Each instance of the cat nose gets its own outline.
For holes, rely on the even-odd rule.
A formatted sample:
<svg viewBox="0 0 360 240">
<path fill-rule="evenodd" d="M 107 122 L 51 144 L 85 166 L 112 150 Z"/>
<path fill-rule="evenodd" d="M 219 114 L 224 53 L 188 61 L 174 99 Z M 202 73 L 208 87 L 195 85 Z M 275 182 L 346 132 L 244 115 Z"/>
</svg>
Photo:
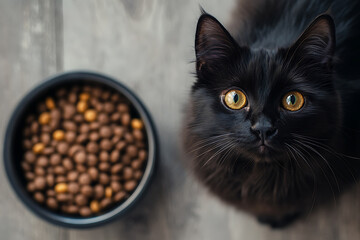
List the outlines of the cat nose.
<svg viewBox="0 0 360 240">
<path fill-rule="evenodd" d="M 252 133 L 262 140 L 265 140 L 270 139 L 275 136 L 278 132 L 278 129 L 272 126 L 272 125 L 269 121 L 265 120 L 261 120 L 263 121 L 257 121 L 250 129 Z"/>
</svg>

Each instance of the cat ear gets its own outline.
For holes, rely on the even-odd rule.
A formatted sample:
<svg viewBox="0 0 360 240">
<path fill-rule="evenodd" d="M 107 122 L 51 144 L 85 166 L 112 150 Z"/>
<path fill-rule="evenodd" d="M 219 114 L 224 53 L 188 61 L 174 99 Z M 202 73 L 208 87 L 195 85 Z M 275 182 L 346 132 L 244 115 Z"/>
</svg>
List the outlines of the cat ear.
<svg viewBox="0 0 360 240">
<path fill-rule="evenodd" d="M 297 65 L 303 65 L 320 64 L 329 68 L 331 68 L 333 55 L 335 48 L 335 25 L 333 20 L 331 16 L 327 14 L 324 14 L 317 17 L 303 33 L 293 46 L 289 49 L 288 53 L 289 61 L 293 62 Z"/>
<path fill-rule="evenodd" d="M 235 41 L 228 32 L 221 24 L 221 23 L 209 14 L 203 13 L 198 22 L 197 27 L 195 41 L 196 61 L 197 71 L 200 71 L 204 68 L 209 69 L 213 69 L 220 64 L 225 62 L 230 59 L 239 47 Z"/>
</svg>

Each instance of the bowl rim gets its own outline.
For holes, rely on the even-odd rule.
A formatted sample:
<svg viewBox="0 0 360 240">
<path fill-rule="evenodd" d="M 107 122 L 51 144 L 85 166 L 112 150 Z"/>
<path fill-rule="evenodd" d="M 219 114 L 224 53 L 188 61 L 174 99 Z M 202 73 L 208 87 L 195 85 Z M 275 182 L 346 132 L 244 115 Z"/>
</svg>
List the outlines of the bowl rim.
<svg viewBox="0 0 360 240">
<path fill-rule="evenodd" d="M 134 92 L 127 87 L 122 83 L 104 74 L 91 71 L 82 71 L 71 71 L 60 73 L 50 77 L 38 84 L 25 94 L 25 96 L 18 102 L 9 119 L 4 137 L 4 144 L 3 155 L 5 171 L 13 190 L 23 203 L 29 209 L 38 216 L 54 224 L 65 227 L 76 228 L 88 228 L 102 225 L 111 221 L 123 215 L 131 209 L 140 199 L 148 188 L 154 173 L 158 156 L 158 139 L 155 125 L 150 114 L 142 101 L 136 96 Z M 26 108 L 31 100 L 42 94 L 47 90 L 52 88 L 57 85 L 67 83 L 75 79 L 95 83 L 106 86 L 119 92 L 125 96 L 131 103 L 137 111 L 144 123 L 148 141 L 148 158 L 146 167 L 143 176 L 135 190 L 124 202 L 101 215 L 90 217 L 73 217 L 61 215 L 53 212 L 35 202 L 28 194 L 20 180 L 17 176 L 17 172 L 12 161 L 11 149 L 13 140 L 15 136 L 16 127 L 20 116 L 26 112 Z"/>
</svg>

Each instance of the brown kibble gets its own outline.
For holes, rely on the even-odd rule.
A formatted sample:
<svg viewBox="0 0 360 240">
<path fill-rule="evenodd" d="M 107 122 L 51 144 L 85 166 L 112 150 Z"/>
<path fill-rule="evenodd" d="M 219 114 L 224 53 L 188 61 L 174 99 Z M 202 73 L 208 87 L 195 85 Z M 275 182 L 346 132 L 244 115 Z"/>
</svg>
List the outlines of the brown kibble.
<svg viewBox="0 0 360 240">
<path fill-rule="evenodd" d="M 23 131 L 23 135 L 24 137 L 28 137 L 32 134 L 31 133 L 30 127 L 25 127 Z"/>
<path fill-rule="evenodd" d="M 134 159 L 131 163 L 131 167 L 134 169 L 138 169 L 141 168 L 142 164 L 142 161 L 141 161 L 137 159 L 135 161 Z"/>
<path fill-rule="evenodd" d="M 72 118 L 76 113 L 76 109 L 74 105 L 70 104 L 66 104 L 63 109 L 64 111 L 63 115 L 64 119 L 67 119 L 68 120 Z"/>
<path fill-rule="evenodd" d="M 120 137 L 115 135 L 111 140 L 111 143 L 114 145 L 118 143 L 121 139 Z"/>
<path fill-rule="evenodd" d="M 106 187 L 105 190 L 105 197 L 110 198 L 112 197 L 113 192 L 111 187 Z"/>
<path fill-rule="evenodd" d="M 90 141 L 94 141 L 95 142 L 99 140 L 100 136 L 98 132 L 91 132 L 89 136 Z"/>
<path fill-rule="evenodd" d="M 103 110 L 103 104 L 102 104 L 98 102 L 97 102 L 95 106 L 95 108 L 98 112 L 102 112 Z"/>
<path fill-rule="evenodd" d="M 49 174 L 53 174 L 54 172 L 54 168 L 52 166 L 48 166 L 50 167 L 47 167 L 47 173 Z"/>
<path fill-rule="evenodd" d="M 33 151 L 35 154 L 39 154 L 43 151 L 45 147 L 44 143 L 36 143 L 33 147 Z"/>
<path fill-rule="evenodd" d="M 113 165 L 111 169 L 111 173 L 114 174 L 116 174 L 120 172 L 123 168 L 123 164 L 119 163 L 114 165 Z"/>
<path fill-rule="evenodd" d="M 45 167 L 47 166 L 49 162 L 48 158 L 44 156 L 40 156 L 37 161 L 36 164 L 36 165 L 41 167 Z"/>
<path fill-rule="evenodd" d="M 80 188 L 79 184 L 75 182 L 70 182 L 68 185 L 68 192 L 73 193 L 71 194 L 75 194 L 79 192 Z"/>
<path fill-rule="evenodd" d="M 67 181 L 65 176 L 59 175 L 61 176 L 57 176 L 55 180 L 56 183 L 63 183 Z"/>
<path fill-rule="evenodd" d="M 110 138 L 112 135 L 112 131 L 110 127 L 106 126 L 102 126 L 99 131 L 101 137 L 104 138 Z"/>
<path fill-rule="evenodd" d="M 55 129 L 59 128 L 60 124 L 61 123 L 57 120 L 52 119 L 49 124 L 49 126 L 51 130 L 55 130 Z"/>
<path fill-rule="evenodd" d="M 134 142 L 134 138 L 132 134 L 130 133 L 125 133 L 125 136 L 124 137 L 126 142 L 129 143 L 133 143 Z"/>
<path fill-rule="evenodd" d="M 122 179 L 122 177 L 118 175 L 114 174 L 116 175 L 111 175 L 111 181 L 121 181 Z"/>
<path fill-rule="evenodd" d="M 126 165 L 132 164 L 131 163 L 131 157 L 127 155 L 124 155 L 121 160 L 122 160 L 122 163 Z"/>
<path fill-rule="evenodd" d="M 108 113 L 111 113 L 115 111 L 115 107 L 113 103 L 109 102 L 105 102 L 104 105 L 104 111 Z"/>
<path fill-rule="evenodd" d="M 27 190 L 30 192 L 34 192 L 36 190 L 36 186 L 35 186 L 34 182 L 29 182 L 27 185 Z"/>
<path fill-rule="evenodd" d="M 138 141 L 142 141 L 144 137 L 142 131 L 137 129 L 136 128 L 133 132 L 133 134 L 134 138 Z"/>
<path fill-rule="evenodd" d="M 62 142 L 58 143 L 58 144 L 56 148 L 58 152 L 59 153 L 64 155 L 67 154 L 67 153 L 69 149 L 69 144 L 65 142 Z"/>
<path fill-rule="evenodd" d="M 141 170 L 137 170 L 136 172 L 135 170 L 134 177 L 136 180 L 140 180 L 142 178 L 143 174 Z"/>
<path fill-rule="evenodd" d="M 126 150 L 126 154 L 133 158 L 134 157 L 136 157 L 138 153 L 137 148 L 133 145 L 131 145 L 127 147 Z"/>
<path fill-rule="evenodd" d="M 25 178 L 29 181 L 34 180 L 35 176 L 36 175 L 32 172 L 26 172 L 25 174 Z"/>
<path fill-rule="evenodd" d="M 120 138 L 124 135 L 125 131 L 126 130 L 122 127 L 120 126 L 115 126 L 113 130 L 115 135 L 119 136 Z"/>
<path fill-rule="evenodd" d="M 31 149 L 32 148 L 32 144 L 31 140 L 27 139 L 26 138 L 23 142 L 23 145 L 25 149 Z"/>
<path fill-rule="evenodd" d="M 108 207 L 111 203 L 111 201 L 112 203 L 111 198 L 103 198 L 105 199 L 101 200 L 100 205 L 102 209 L 104 209 Z"/>
<path fill-rule="evenodd" d="M 76 133 L 73 131 L 67 131 L 65 134 L 65 138 L 66 142 L 71 143 L 73 143 L 75 141 L 76 137 Z"/>
<path fill-rule="evenodd" d="M 121 124 L 125 126 L 128 126 L 130 123 L 131 118 L 129 113 L 124 113 L 121 117 Z"/>
<path fill-rule="evenodd" d="M 143 149 L 139 151 L 138 156 L 139 160 L 142 161 L 146 160 L 147 156 L 147 154 L 146 150 L 143 150 Z"/>
<path fill-rule="evenodd" d="M 133 176 L 133 169 L 129 167 L 125 167 L 123 170 L 123 174 L 124 180 L 130 180 Z"/>
<path fill-rule="evenodd" d="M 48 97 L 47 99 L 46 97 L 45 103 L 47 108 L 50 110 L 54 109 L 56 107 L 55 104 L 54 100 L 50 97 Z"/>
<path fill-rule="evenodd" d="M 112 144 L 110 140 L 108 139 L 102 139 L 100 142 L 100 147 L 102 150 L 106 150 L 107 151 L 111 150 L 112 146 Z"/>
<path fill-rule="evenodd" d="M 74 161 L 79 164 L 84 164 L 86 161 L 86 155 L 85 151 L 79 151 L 75 153 L 74 157 Z"/>
<path fill-rule="evenodd" d="M 61 117 L 61 111 L 58 109 L 53 109 L 50 111 L 51 119 L 54 120 L 59 120 Z"/>
<path fill-rule="evenodd" d="M 53 154 L 55 150 L 54 149 L 53 147 L 47 147 L 46 149 L 45 147 L 42 153 L 45 155 L 48 155 Z"/>
<path fill-rule="evenodd" d="M 60 88 L 60 89 L 56 91 L 56 96 L 59 97 L 63 97 L 67 94 L 67 90 L 64 88 Z"/>
<path fill-rule="evenodd" d="M 117 110 L 121 113 L 125 113 L 129 112 L 129 108 L 127 104 L 122 103 L 117 106 Z"/>
<path fill-rule="evenodd" d="M 121 97 L 120 96 L 119 94 L 115 93 L 111 95 L 111 101 L 115 102 L 119 101 Z"/>
<path fill-rule="evenodd" d="M 49 125 L 42 125 L 41 127 L 41 131 L 44 133 L 49 133 L 53 130 L 52 129 Z"/>
<path fill-rule="evenodd" d="M 78 178 L 79 173 L 76 171 L 72 171 L 68 173 L 67 176 L 68 181 L 76 181 Z"/>
<path fill-rule="evenodd" d="M 35 162 L 36 158 L 35 154 L 33 152 L 29 151 L 28 150 L 25 154 L 25 161 L 26 161 L 31 164 Z"/>
<path fill-rule="evenodd" d="M 55 174 L 60 175 L 64 175 L 66 171 L 64 167 L 59 165 L 57 166 L 55 166 L 54 171 Z"/>
<path fill-rule="evenodd" d="M 48 198 L 46 201 L 47 206 L 52 209 L 56 209 L 58 208 L 58 204 L 55 198 Z"/>
<path fill-rule="evenodd" d="M 98 160 L 99 159 L 95 156 L 97 155 L 92 154 L 88 154 L 87 157 L 87 165 L 90 166 L 95 166 L 97 164 Z"/>
<path fill-rule="evenodd" d="M 37 176 L 44 176 L 46 173 L 44 169 L 45 168 L 40 167 L 36 167 L 35 166 L 34 171 Z"/>
<path fill-rule="evenodd" d="M 59 183 L 55 185 L 55 192 L 60 193 L 64 193 L 68 191 L 68 185 L 65 183 Z"/>
<path fill-rule="evenodd" d="M 64 193 L 61 193 L 56 195 L 56 200 L 59 202 L 65 202 L 69 200 L 70 196 L 68 194 Z"/>
<path fill-rule="evenodd" d="M 99 183 L 105 185 L 109 184 L 110 180 L 109 176 L 108 175 L 104 173 L 100 173 L 99 176 Z"/>
<path fill-rule="evenodd" d="M 66 212 L 70 214 L 77 214 L 79 212 L 79 208 L 78 207 L 74 205 L 69 205 L 71 206 L 67 206 Z"/>
<path fill-rule="evenodd" d="M 124 187 L 125 190 L 129 192 L 134 190 L 137 184 L 138 183 L 134 180 L 130 180 L 130 181 L 125 182 Z"/>
<path fill-rule="evenodd" d="M 98 201 L 97 200 L 93 200 L 92 202 L 91 200 L 90 207 L 91 211 L 94 213 L 98 213 L 100 210 L 100 206 Z"/>
<path fill-rule="evenodd" d="M 86 121 L 91 122 L 95 121 L 97 117 L 97 113 L 96 111 L 92 109 L 89 109 L 85 111 L 84 116 L 84 117 Z"/>
<path fill-rule="evenodd" d="M 76 169 L 79 173 L 83 173 L 87 171 L 87 169 L 84 165 L 80 164 L 78 164 L 76 165 Z"/>
<path fill-rule="evenodd" d="M 109 91 L 103 91 L 103 92 L 101 96 L 102 99 L 104 100 L 108 100 L 110 98 L 111 94 Z"/>
<path fill-rule="evenodd" d="M 41 134 L 40 139 L 40 141 L 44 143 L 46 145 L 48 145 L 51 141 L 51 139 L 50 134 L 46 133 L 42 133 L 44 134 Z"/>
<path fill-rule="evenodd" d="M 46 186 L 46 179 L 42 176 L 37 176 L 34 181 L 35 187 L 35 188 L 39 190 L 43 190 Z"/>
<path fill-rule="evenodd" d="M 79 151 L 84 150 L 84 147 L 80 145 L 74 145 L 72 146 L 71 146 L 69 150 L 69 154 L 67 154 L 71 157 L 73 157 L 75 154 L 76 153 Z"/>
<path fill-rule="evenodd" d="M 124 149 L 125 145 L 126 147 L 126 142 L 122 141 L 121 141 L 117 143 L 115 147 L 116 147 L 117 150 L 121 150 Z"/>
<path fill-rule="evenodd" d="M 88 173 L 92 181 L 96 181 L 98 178 L 98 169 L 94 167 L 90 167 L 88 170 Z"/>
<path fill-rule="evenodd" d="M 56 196 L 56 192 L 54 190 L 50 189 L 46 191 L 46 196 L 51 197 L 55 197 Z"/>
<path fill-rule="evenodd" d="M 77 136 L 76 141 L 78 144 L 82 144 L 86 142 L 88 139 L 88 135 L 86 134 L 81 134 Z"/>
<path fill-rule="evenodd" d="M 71 103 L 76 103 L 77 99 L 77 96 L 75 92 L 70 92 L 68 95 L 68 101 Z"/>
<path fill-rule="evenodd" d="M 93 188 L 89 185 L 85 185 L 83 186 L 82 186 L 80 191 L 84 196 L 88 197 L 92 197 L 93 193 Z"/>
<path fill-rule="evenodd" d="M 42 112 L 44 113 L 41 113 L 38 120 L 41 125 L 45 125 L 49 123 L 51 119 L 51 117 L 50 113 L 46 112 Z"/>
<path fill-rule="evenodd" d="M 100 199 L 103 198 L 104 194 L 104 187 L 101 185 L 99 184 L 94 187 L 95 197 L 96 199 Z"/>
<path fill-rule="evenodd" d="M 106 113 L 103 113 L 99 114 L 98 120 L 101 125 L 105 125 L 109 123 L 109 117 Z"/>
<path fill-rule="evenodd" d="M 91 183 L 91 179 L 89 174 L 87 173 L 82 173 L 79 177 L 79 183 L 82 185 L 89 185 Z"/>
<path fill-rule="evenodd" d="M 86 134 L 90 131 L 90 127 L 89 124 L 84 123 L 80 125 L 79 132 L 85 134 Z"/>
<path fill-rule="evenodd" d="M 63 126 L 65 130 L 70 131 L 75 131 L 77 130 L 77 126 L 75 122 L 71 121 L 65 121 L 64 123 L 63 121 Z"/>
<path fill-rule="evenodd" d="M 110 118 L 112 122 L 116 122 L 120 120 L 121 116 L 121 114 L 117 112 L 116 112 L 112 114 Z"/>
<path fill-rule="evenodd" d="M 94 154 L 98 152 L 99 148 L 98 144 L 94 142 L 90 142 L 86 145 L 86 149 L 88 153 L 92 153 Z"/>
<path fill-rule="evenodd" d="M 35 144 L 39 142 L 39 137 L 37 135 L 33 135 L 35 136 L 32 136 L 31 140 L 33 144 Z"/>
<path fill-rule="evenodd" d="M 114 195 L 114 201 L 117 202 L 121 201 L 121 200 L 125 199 L 126 195 L 127 195 L 126 192 L 122 191 L 117 193 Z"/>
<path fill-rule="evenodd" d="M 54 175 L 50 174 L 46 176 L 46 182 L 49 187 L 53 187 L 55 183 L 55 180 Z"/>
<path fill-rule="evenodd" d="M 79 214 L 82 216 L 86 217 L 91 215 L 91 209 L 89 207 L 83 206 L 85 207 L 81 207 L 79 211 Z"/>
<path fill-rule="evenodd" d="M 90 130 L 98 130 L 100 127 L 100 123 L 98 122 L 91 122 L 89 126 L 90 126 Z"/>
<path fill-rule="evenodd" d="M 53 132 L 53 139 L 57 140 L 58 141 L 62 141 L 64 139 L 65 135 L 64 131 L 62 130 L 57 130 Z"/>
<path fill-rule="evenodd" d="M 131 127 L 134 129 L 142 129 L 143 127 L 143 122 L 139 119 L 135 118 L 131 120 Z"/>
<path fill-rule="evenodd" d="M 101 162 L 99 165 L 99 167 L 100 171 L 107 172 L 110 168 L 110 164 L 106 162 Z"/>
<path fill-rule="evenodd" d="M 62 162 L 62 164 L 66 170 L 70 171 L 71 170 L 74 168 L 74 165 L 70 158 L 64 158 Z"/>
<path fill-rule="evenodd" d="M 61 162 L 61 155 L 56 153 L 54 155 L 53 153 L 50 157 L 50 164 L 54 166 L 59 165 Z"/>
<path fill-rule="evenodd" d="M 39 128 L 39 124 L 36 122 L 32 122 L 31 126 L 30 127 L 31 133 L 36 134 L 38 132 Z"/>
<path fill-rule="evenodd" d="M 84 116 L 81 114 L 76 114 L 73 118 L 73 120 L 77 123 L 82 123 L 84 120 Z"/>
<path fill-rule="evenodd" d="M 122 188 L 121 184 L 120 183 L 116 181 L 112 181 L 110 184 L 111 189 L 115 192 L 119 192 Z"/>
<path fill-rule="evenodd" d="M 43 203 L 45 199 L 44 195 L 40 192 L 36 192 L 35 194 L 34 192 L 34 198 L 37 202 L 42 203 Z"/>
<path fill-rule="evenodd" d="M 105 162 L 109 160 L 109 155 L 107 151 L 101 151 L 99 155 L 99 157 L 100 161 Z"/>
</svg>

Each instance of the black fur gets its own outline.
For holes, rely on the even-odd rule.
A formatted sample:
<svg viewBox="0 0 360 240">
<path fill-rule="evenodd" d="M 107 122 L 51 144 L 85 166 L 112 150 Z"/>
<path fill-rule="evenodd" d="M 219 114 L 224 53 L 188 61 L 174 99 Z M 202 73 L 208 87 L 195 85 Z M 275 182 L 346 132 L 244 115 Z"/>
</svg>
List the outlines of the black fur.
<svg viewBox="0 0 360 240">
<path fill-rule="evenodd" d="M 333 199 L 348 186 L 353 184 L 359 176 L 360 166 L 358 147 L 359 117 L 354 111 L 360 110 L 360 102 L 356 95 L 360 85 L 357 81 L 360 61 L 356 61 L 359 55 L 359 39 L 360 26 L 358 12 L 353 9 L 360 9 L 356 1 L 324 1 L 316 0 L 294 1 L 266 1 L 256 0 L 249 5 L 238 5 L 237 14 L 248 10 L 245 18 L 234 16 L 237 22 L 234 37 L 211 15 L 203 13 L 198 22 L 195 43 L 197 80 L 193 86 L 184 128 L 184 144 L 197 177 L 213 192 L 222 199 L 257 216 L 260 222 L 265 222 L 274 227 L 284 226 L 303 213 L 311 210 L 317 204 L 325 200 Z M 231 110 L 224 105 L 221 97 L 228 89 L 240 89 L 246 94 L 248 102 L 245 108 L 238 110 Z M 305 101 L 303 108 L 295 112 L 286 111 L 281 105 L 281 99 L 287 92 L 296 90 L 304 95 Z M 267 140 L 266 152 L 259 151 L 260 141 L 252 129 L 257 124 L 265 124 L 276 130 L 276 134 Z"/>
</svg>

